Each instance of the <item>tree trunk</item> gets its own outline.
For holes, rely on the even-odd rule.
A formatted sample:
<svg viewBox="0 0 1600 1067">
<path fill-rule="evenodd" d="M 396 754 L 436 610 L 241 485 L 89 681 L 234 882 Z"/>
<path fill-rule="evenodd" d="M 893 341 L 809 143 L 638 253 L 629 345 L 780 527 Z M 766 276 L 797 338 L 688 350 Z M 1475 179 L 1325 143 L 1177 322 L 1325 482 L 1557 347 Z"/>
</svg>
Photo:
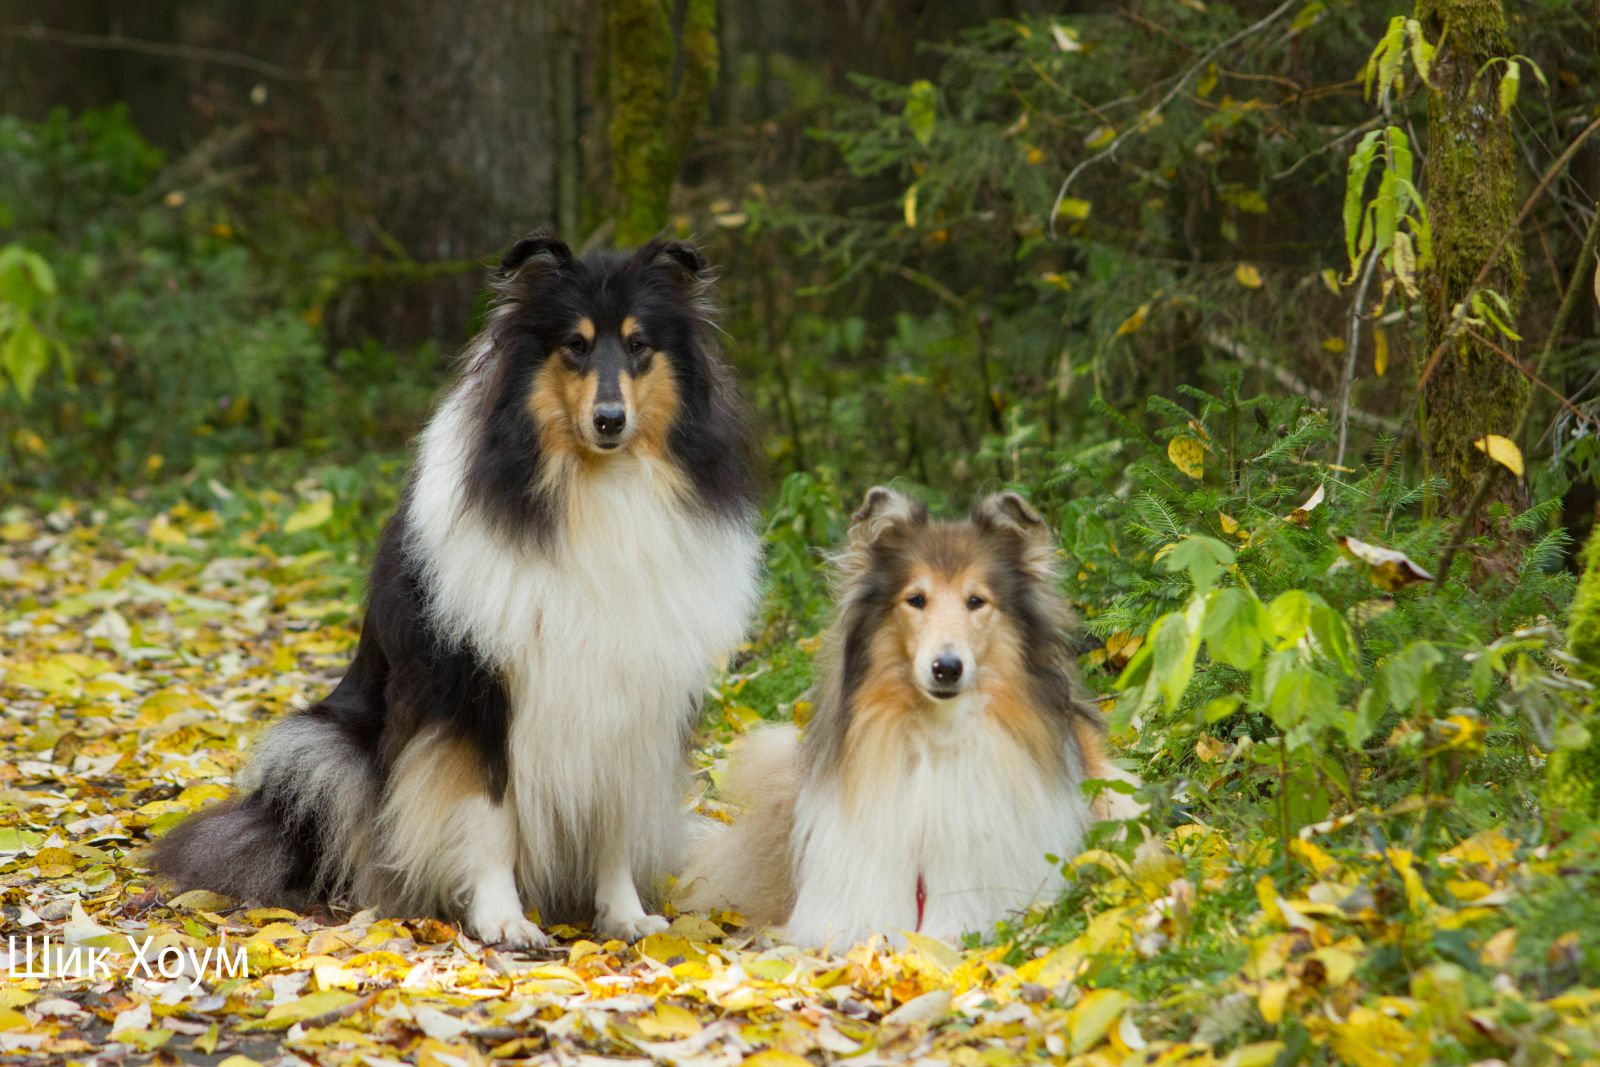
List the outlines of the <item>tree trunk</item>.
<svg viewBox="0 0 1600 1067">
<path fill-rule="evenodd" d="M 659 232 L 667 222 L 671 189 L 695 129 L 705 111 L 718 71 L 715 0 L 681 0 L 682 23 L 675 50 L 671 0 L 611 0 L 609 7 L 609 80 L 611 111 L 609 127 L 616 206 L 616 244 L 638 244 Z M 661 90 L 670 81 L 670 92 Z"/>
<path fill-rule="evenodd" d="M 1587 743 L 1583 748 L 1557 748 L 1549 758 L 1544 804 L 1546 818 L 1553 827 L 1578 825 L 1600 817 L 1600 699 L 1592 696 L 1585 702 L 1583 723 L 1589 735 Z M 1590 535 L 1584 555 L 1584 569 L 1572 607 L 1568 630 L 1567 652 L 1577 660 L 1572 674 L 1600 688 L 1600 522 Z"/>
<path fill-rule="evenodd" d="M 1425 351 L 1432 352 L 1449 329 L 1455 307 L 1469 297 L 1469 287 L 1501 235 L 1510 228 L 1518 207 L 1512 124 L 1499 112 L 1496 88 L 1503 66 L 1481 70 L 1492 58 L 1507 58 L 1513 53 L 1501 0 L 1419 0 L 1416 11 L 1429 39 L 1441 44 L 1431 75 L 1425 193 L 1434 236 L 1434 261 L 1424 280 Z M 1423 454 L 1430 474 L 1448 480 L 1444 506 L 1448 515 L 1462 512 L 1489 460 L 1473 443 L 1490 433 L 1511 437 L 1530 394 L 1527 379 L 1491 348 L 1460 333 L 1448 347 L 1421 393 Z M 1506 298 L 1515 313 L 1523 291 L 1521 241 L 1513 237 L 1483 284 Z M 1500 477 L 1488 502 L 1503 502 L 1518 510 L 1526 506 L 1526 489 L 1519 479 Z M 1488 326 L 1479 331 L 1513 354 L 1514 343 Z"/>
</svg>

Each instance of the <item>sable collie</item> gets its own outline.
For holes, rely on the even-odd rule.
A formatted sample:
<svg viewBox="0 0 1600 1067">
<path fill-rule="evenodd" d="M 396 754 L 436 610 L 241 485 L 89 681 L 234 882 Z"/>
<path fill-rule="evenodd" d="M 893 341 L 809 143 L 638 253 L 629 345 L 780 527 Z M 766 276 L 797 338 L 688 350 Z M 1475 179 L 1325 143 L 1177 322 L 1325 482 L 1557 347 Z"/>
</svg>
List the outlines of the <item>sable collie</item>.
<svg viewBox="0 0 1600 1067">
<path fill-rule="evenodd" d="M 1069 636 L 1070 611 L 1057 589 L 1051 540 L 1042 518 L 1016 493 L 998 493 L 979 502 L 965 522 L 930 521 L 926 507 L 882 486 L 870 491 L 835 562 L 840 604 L 824 655 L 812 719 L 802 740 L 792 726 L 763 728 L 734 750 L 727 794 L 747 810 L 732 826 L 708 833 L 679 883 L 683 908 L 732 907 L 754 925 L 785 922 L 790 939 L 808 945 L 853 943 L 875 932 L 919 931 L 946 939 L 988 930 L 999 919 L 1058 889 L 1062 876 L 1047 856 L 1077 853 L 1086 827 L 1096 818 L 1133 818 L 1141 809 L 1129 796 L 1105 790 L 1091 806 L 1080 785 L 1087 778 L 1137 779 L 1106 762 L 1101 717 L 1080 692 Z"/>
<path fill-rule="evenodd" d="M 677 857 L 687 750 L 709 672 L 740 640 L 757 595 L 759 561 L 749 427 L 711 335 L 710 271 L 700 253 L 685 243 L 656 241 L 630 254 L 605 251 L 579 257 L 547 234 L 517 242 L 496 272 L 497 304 L 423 433 L 403 499 L 378 545 L 363 629 L 349 672 L 326 699 L 280 723 L 260 742 L 236 797 L 181 824 L 157 844 L 155 866 L 178 883 L 254 900 L 303 904 L 323 900 L 400 915 L 432 913 L 459 919 L 481 941 L 538 947 L 545 936 L 525 912 L 589 918 L 603 935 L 633 939 L 666 927 L 640 900 Z"/>
</svg>

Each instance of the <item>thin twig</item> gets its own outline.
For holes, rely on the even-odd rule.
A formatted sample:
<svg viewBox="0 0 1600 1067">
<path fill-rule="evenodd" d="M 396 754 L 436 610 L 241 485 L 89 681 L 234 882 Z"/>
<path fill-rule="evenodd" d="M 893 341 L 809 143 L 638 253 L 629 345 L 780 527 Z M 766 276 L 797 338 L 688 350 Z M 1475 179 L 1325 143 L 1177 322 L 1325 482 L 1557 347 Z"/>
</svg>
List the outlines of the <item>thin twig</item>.
<svg viewBox="0 0 1600 1067">
<path fill-rule="evenodd" d="M 1472 294 L 1484 283 L 1507 245 L 1537 203 L 1575 155 L 1584 142 L 1600 127 L 1599 117 L 1581 132 L 1554 162 L 1527 199 L 1512 222 L 1500 236 L 1474 278 L 1467 287 L 1450 323 L 1426 363 L 1416 388 L 1419 393 L 1426 385 L 1446 349 L 1447 345 L 1465 325 L 1468 307 Z"/>
<path fill-rule="evenodd" d="M 1346 358 L 1340 380 L 1338 394 L 1339 419 L 1337 448 L 1335 466 L 1342 467 L 1346 453 L 1351 394 L 1358 356 L 1362 313 L 1370 283 L 1379 257 L 1375 250 L 1368 254 L 1359 285 L 1350 309 L 1347 336 Z"/>
<path fill-rule="evenodd" d="M 1502 346 L 1490 338 L 1468 327 L 1466 335 L 1496 354 L 1534 384 L 1551 395 L 1576 418 L 1583 423 L 1591 422 L 1590 417 L 1561 393 L 1550 385 L 1535 371 L 1530 369 Z"/>
<path fill-rule="evenodd" d="M 1225 39 L 1204 54 L 1180 74 L 1169 89 L 1157 103 L 1112 140 L 1103 150 L 1080 161 L 1068 174 L 1059 188 L 1050 212 L 1048 227 L 1052 238 L 1056 236 L 1056 217 L 1069 189 L 1080 173 L 1090 165 L 1113 156 L 1124 141 L 1167 107 L 1178 95 L 1191 77 L 1232 46 L 1266 28 L 1298 4 L 1301 0 L 1286 0 L 1282 4 L 1260 20 Z"/>
<path fill-rule="evenodd" d="M 1335 148 L 1349 140 L 1381 125 L 1386 121 L 1386 116 L 1378 115 L 1338 136 L 1327 143 L 1300 156 L 1298 160 L 1286 169 L 1268 176 L 1268 181 L 1276 182 L 1290 176 L 1306 163 L 1320 155 Z"/>
<path fill-rule="evenodd" d="M 348 76 L 354 72 L 338 70 L 321 70 L 285 67 L 246 54 L 214 48 L 128 37 L 120 34 L 106 35 L 55 29 L 40 25 L 28 26 L 0 24 L 0 35 L 87 49 L 115 51 L 208 63 L 248 70 L 266 77 L 289 81 L 314 81 L 329 77 Z"/>
<path fill-rule="evenodd" d="M 1600 205 L 1598 205 L 1586 234 L 1564 296 L 1542 350 L 1533 376 L 1537 381 L 1546 375 L 1553 353 L 1578 302 L 1579 294 L 1588 286 L 1588 266 L 1600 237 Z M 1469 534 L 1498 474 L 1498 465 L 1491 461 L 1487 466 L 1435 571 L 1436 581 L 1442 583 L 1447 580 L 1453 559 Z M 1512 439 L 1521 448 L 1534 411 L 1533 401 L 1531 396 L 1523 409 Z"/>
</svg>

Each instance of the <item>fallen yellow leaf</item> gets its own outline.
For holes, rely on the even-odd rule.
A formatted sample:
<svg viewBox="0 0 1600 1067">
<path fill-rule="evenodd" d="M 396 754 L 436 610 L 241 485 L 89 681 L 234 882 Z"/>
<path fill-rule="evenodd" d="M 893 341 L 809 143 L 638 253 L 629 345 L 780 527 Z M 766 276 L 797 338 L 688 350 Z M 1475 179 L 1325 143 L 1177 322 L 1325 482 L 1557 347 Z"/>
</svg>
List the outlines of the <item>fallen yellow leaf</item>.
<svg viewBox="0 0 1600 1067">
<path fill-rule="evenodd" d="M 1120 324 L 1113 337 L 1119 337 L 1131 334 L 1138 331 L 1143 326 L 1149 311 L 1150 305 L 1146 303 L 1141 305 Z"/>
<path fill-rule="evenodd" d="M 1309 498 L 1293 510 L 1289 515 L 1285 516 L 1286 520 L 1296 525 L 1305 526 L 1308 522 L 1310 513 L 1323 503 L 1325 496 L 1325 485 L 1320 485 Z"/>
<path fill-rule="evenodd" d="M 1418 565 L 1402 552 L 1370 544 L 1349 536 L 1336 536 L 1335 540 L 1347 556 L 1365 566 L 1367 575 L 1374 585 L 1391 592 L 1412 583 L 1430 581 L 1434 576 Z"/>
<path fill-rule="evenodd" d="M 327 522 L 332 516 L 332 497 L 327 495 L 322 495 L 296 510 L 284 524 L 283 533 L 292 534 L 316 528 Z"/>
<path fill-rule="evenodd" d="M 1189 477 L 1198 480 L 1203 477 L 1205 448 L 1202 442 L 1192 437 L 1180 436 L 1172 439 L 1169 443 L 1167 452 L 1170 460 L 1180 471 Z"/>
<path fill-rule="evenodd" d="M 1096 989 L 1088 992 L 1071 1011 L 1068 1023 L 1071 1049 L 1074 1054 L 1081 1054 L 1094 1046 L 1104 1039 L 1111 1026 L 1134 1000 L 1130 995 L 1118 989 Z"/>
<path fill-rule="evenodd" d="M 1500 435 L 1490 434 L 1474 442 L 1475 447 L 1484 452 L 1493 460 L 1504 466 L 1519 478 L 1524 475 L 1524 462 L 1522 454 L 1517 445 L 1509 439 Z"/>
</svg>

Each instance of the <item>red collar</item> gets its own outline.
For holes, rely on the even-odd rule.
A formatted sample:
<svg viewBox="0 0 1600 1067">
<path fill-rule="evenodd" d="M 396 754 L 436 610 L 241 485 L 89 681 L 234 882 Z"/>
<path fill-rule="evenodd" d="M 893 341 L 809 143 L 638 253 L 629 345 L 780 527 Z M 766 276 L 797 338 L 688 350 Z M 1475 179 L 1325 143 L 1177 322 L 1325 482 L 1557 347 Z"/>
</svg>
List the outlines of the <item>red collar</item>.
<svg viewBox="0 0 1600 1067">
<path fill-rule="evenodd" d="M 920 932 L 923 924 L 926 900 L 926 885 L 922 874 L 920 870 L 917 877 L 915 894 L 916 908 L 916 921 L 915 932 Z"/>
</svg>

